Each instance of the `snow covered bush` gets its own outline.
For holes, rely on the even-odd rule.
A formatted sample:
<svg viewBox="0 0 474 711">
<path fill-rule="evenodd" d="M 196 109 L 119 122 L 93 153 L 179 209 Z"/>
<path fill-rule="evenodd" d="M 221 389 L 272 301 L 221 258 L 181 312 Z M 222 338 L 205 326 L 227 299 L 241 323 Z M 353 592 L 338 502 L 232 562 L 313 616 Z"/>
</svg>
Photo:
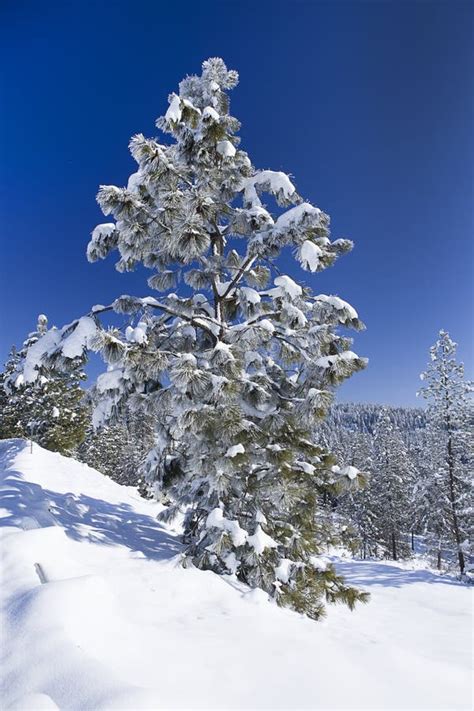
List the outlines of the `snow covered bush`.
<svg viewBox="0 0 474 711">
<path fill-rule="evenodd" d="M 219 58 L 205 61 L 201 76 L 187 76 L 169 97 L 169 108 L 156 124 L 171 140 L 162 143 L 139 134 L 133 137 L 129 147 L 138 167 L 125 187 L 102 185 L 97 198 L 104 214 L 114 220 L 95 227 L 87 252 L 90 262 L 119 251 L 118 271 L 132 270 L 141 264 L 153 271 L 147 284 L 159 294 L 142 298 L 122 296 L 109 306 L 100 306 L 61 333 L 45 337 L 45 351 L 66 355 L 68 340 L 75 348 L 100 350 L 110 369 L 96 383 L 102 396 L 93 418 L 97 426 L 128 403 L 155 415 L 157 443 L 144 465 L 148 480 L 172 502 L 162 517 L 169 519 L 184 512 L 187 559 L 199 567 L 232 574 L 253 587 L 260 586 L 280 603 L 316 618 L 323 612 L 323 600 L 353 603 L 367 596 L 345 585 L 334 569 L 317 558 L 330 534 L 330 520 L 318 515 L 321 497 L 348 474 L 333 469 L 336 460 L 310 437 L 314 421 L 325 416 L 335 386 L 366 365 L 350 348 L 351 340 L 339 333 L 339 327 L 359 329 L 363 326 L 354 308 L 337 296 L 316 294 L 278 269 L 277 259 L 284 249 L 308 272 L 319 273 L 353 248 L 347 239 L 330 240 L 329 216 L 301 198 L 286 173 L 256 169 L 238 139 L 239 122 L 229 112 L 228 91 L 236 86 L 239 76 Z M 125 329 L 101 327 L 100 315 L 110 310 L 126 315 Z M 35 360 L 26 377 L 35 378 Z"/>
</svg>

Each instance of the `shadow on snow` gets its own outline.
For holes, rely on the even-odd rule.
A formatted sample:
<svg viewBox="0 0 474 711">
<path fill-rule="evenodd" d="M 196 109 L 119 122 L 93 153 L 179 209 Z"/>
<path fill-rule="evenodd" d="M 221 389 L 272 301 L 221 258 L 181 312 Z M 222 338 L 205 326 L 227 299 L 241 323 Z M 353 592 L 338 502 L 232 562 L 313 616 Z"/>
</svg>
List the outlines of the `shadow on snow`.
<svg viewBox="0 0 474 711">
<path fill-rule="evenodd" d="M 36 484 L 24 481 L 22 473 L 8 468 L 12 458 L 27 445 L 21 439 L 13 441 L 0 443 L 0 456 L 6 471 L 0 488 L 2 515 L 0 526 L 13 526 L 26 529 L 60 525 L 69 537 L 77 541 L 87 540 L 98 544 L 114 546 L 121 545 L 134 552 L 141 552 L 148 558 L 156 560 L 169 559 L 181 551 L 180 542 L 150 516 L 139 514 L 129 505 L 125 503 L 115 504 L 85 495 L 63 494 L 43 488 Z"/>
<path fill-rule="evenodd" d="M 407 569 L 400 567 L 395 563 L 371 560 L 358 560 L 350 561 L 335 559 L 335 563 L 338 571 L 349 582 L 354 585 L 366 587 L 375 586 L 393 587 L 398 588 L 408 584 L 419 583 L 426 583 L 464 586 L 463 582 L 448 574 L 443 575 L 424 569 Z"/>
</svg>

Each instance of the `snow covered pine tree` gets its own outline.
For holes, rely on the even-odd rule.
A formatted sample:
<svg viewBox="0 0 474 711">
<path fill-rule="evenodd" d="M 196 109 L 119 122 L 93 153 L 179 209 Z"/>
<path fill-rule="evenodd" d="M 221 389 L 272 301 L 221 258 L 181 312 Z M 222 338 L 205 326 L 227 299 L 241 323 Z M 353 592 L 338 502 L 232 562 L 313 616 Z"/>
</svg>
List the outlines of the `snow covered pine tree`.
<svg viewBox="0 0 474 711">
<path fill-rule="evenodd" d="M 90 414 L 84 400 L 84 392 L 79 385 L 86 378 L 82 370 L 83 358 L 65 358 L 61 355 L 43 361 L 39 370 L 35 370 L 34 381 L 25 376 L 25 366 L 27 355 L 33 351 L 47 331 L 47 317 L 41 313 L 38 318 L 37 330 L 29 334 L 20 352 L 13 350 L 6 364 L 4 373 L 0 377 L 0 386 L 3 391 L 1 397 L 4 402 L 0 416 L 0 433 L 2 437 L 28 437 L 47 449 L 67 454 L 84 439 L 87 424 Z"/>
<path fill-rule="evenodd" d="M 324 610 L 323 600 L 353 603 L 368 596 L 345 584 L 332 567 L 318 558 L 321 540 L 327 540 L 327 518 L 318 520 L 318 502 L 323 491 L 335 486 L 334 458 L 314 443 L 309 434 L 315 418 L 322 418 L 331 401 L 333 387 L 366 365 L 350 348 L 351 341 L 337 332 L 338 327 L 362 328 L 355 309 L 337 296 L 314 295 L 277 269 L 276 259 L 284 248 L 292 248 L 303 269 L 316 273 L 333 264 L 338 256 L 349 252 L 353 243 L 344 239 L 329 241 L 329 216 L 300 198 L 286 173 L 255 169 L 246 153 L 239 149 L 239 122 L 229 114 L 228 91 L 237 85 L 238 75 L 216 57 L 204 62 L 201 76 L 187 76 L 169 99 L 169 109 L 156 125 L 174 139 L 165 145 L 140 134 L 133 137 L 129 148 L 139 167 L 125 187 L 101 186 L 97 199 L 105 215 L 113 215 L 115 221 L 95 227 L 87 250 L 90 262 L 119 250 L 118 271 L 132 270 L 140 263 L 155 271 L 147 282 L 161 298 L 120 296 L 110 307 L 95 307 L 90 314 L 45 342 L 45 350 L 64 350 L 63 339 L 100 351 L 110 368 L 97 381 L 103 398 L 94 417 L 97 424 L 126 402 L 155 412 L 158 444 L 145 463 L 147 476 L 173 502 L 162 517 L 169 519 L 184 511 L 187 561 L 219 573 L 232 573 L 252 587 L 259 586 L 283 604 L 317 619 Z M 100 313 L 111 310 L 129 317 L 125 332 L 99 326 Z M 171 291 L 182 280 L 186 286 L 178 294 Z M 274 214 L 261 200 L 265 192 Z"/>
<path fill-rule="evenodd" d="M 394 560 L 409 555 L 409 547 L 402 534 L 406 534 L 409 529 L 410 500 L 409 496 L 414 475 L 413 465 L 408 456 L 407 450 L 397 426 L 392 423 L 388 410 L 383 407 L 376 425 L 374 436 L 374 465 L 375 471 L 372 478 L 373 509 L 376 513 L 378 526 L 381 536 L 379 541 Z"/>
<path fill-rule="evenodd" d="M 431 360 L 426 371 L 419 377 L 426 383 L 419 393 L 429 402 L 428 421 L 436 436 L 433 440 L 435 448 L 434 460 L 436 465 L 433 469 L 430 483 L 426 486 L 429 500 L 436 502 L 436 508 L 428 525 L 431 531 L 436 531 L 441 542 L 443 535 L 447 536 L 455 545 L 461 576 L 466 569 L 466 557 L 471 553 L 470 538 L 472 532 L 473 510 L 472 467 L 473 457 L 473 444 L 472 431 L 473 415 L 472 402 L 469 398 L 473 384 L 464 379 L 464 366 L 456 362 L 456 345 L 445 330 L 441 330 L 437 341 L 430 350 Z"/>
</svg>

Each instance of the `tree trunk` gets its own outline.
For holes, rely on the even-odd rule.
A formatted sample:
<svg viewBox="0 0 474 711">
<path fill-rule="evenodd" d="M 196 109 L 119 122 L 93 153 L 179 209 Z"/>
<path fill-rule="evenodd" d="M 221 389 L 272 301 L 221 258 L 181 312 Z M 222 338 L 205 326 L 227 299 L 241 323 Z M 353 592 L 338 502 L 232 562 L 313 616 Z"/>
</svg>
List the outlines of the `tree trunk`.
<svg viewBox="0 0 474 711">
<path fill-rule="evenodd" d="M 464 573 L 465 565 L 464 553 L 461 548 L 461 539 L 457 511 L 455 491 L 454 468 L 454 459 L 451 434 L 449 434 L 447 447 L 448 451 L 449 490 L 449 495 L 451 506 L 453 525 L 458 555 L 458 559 L 461 575 Z"/>
<path fill-rule="evenodd" d="M 445 397 L 445 416 L 446 430 L 448 435 L 447 446 L 447 457 L 449 484 L 449 497 L 451 505 L 451 509 L 453 525 L 453 529 L 457 547 L 458 559 L 461 575 L 464 573 L 465 565 L 465 561 L 463 552 L 461 548 L 461 538 L 460 534 L 457 510 L 454 471 L 454 455 L 452 437 L 452 427 L 450 409 L 450 402 L 446 375 L 442 379 L 442 383 L 444 387 Z"/>
<path fill-rule="evenodd" d="M 411 532 L 411 548 L 414 553 L 415 550 L 414 533 L 413 529 Z"/>
<path fill-rule="evenodd" d="M 396 539 L 395 532 L 392 532 L 391 536 L 392 546 L 392 554 L 393 560 L 397 561 L 397 554 Z"/>
</svg>

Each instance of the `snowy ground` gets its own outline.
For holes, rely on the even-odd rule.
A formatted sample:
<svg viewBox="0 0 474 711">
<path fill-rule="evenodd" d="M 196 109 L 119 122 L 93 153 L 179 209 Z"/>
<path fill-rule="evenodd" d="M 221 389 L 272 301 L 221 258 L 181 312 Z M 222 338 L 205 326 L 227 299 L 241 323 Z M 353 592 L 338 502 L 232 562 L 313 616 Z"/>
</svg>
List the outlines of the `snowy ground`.
<svg viewBox="0 0 474 711">
<path fill-rule="evenodd" d="M 173 530 L 155 523 L 157 504 L 140 499 L 133 489 L 119 486 L 86 466 L 35 446 L 32 455 L 23 441 L 0 441 L 1 527 L 1 636 L 1 709 L 52 709 L 93 711 L 103 709 L 466 709 L 471 708 L 471 590 L 451 578 L 381 562 L 342 561 L 337 565 L 350 580 L 372 592 L 371 602 L 352 613 L 343 607 L 332 607 L 326 620 L 316 623 L 272 605 L 261 591 L 249 592 L 232 579 L 180 567 L 180 545 Z"/>
</svg>

